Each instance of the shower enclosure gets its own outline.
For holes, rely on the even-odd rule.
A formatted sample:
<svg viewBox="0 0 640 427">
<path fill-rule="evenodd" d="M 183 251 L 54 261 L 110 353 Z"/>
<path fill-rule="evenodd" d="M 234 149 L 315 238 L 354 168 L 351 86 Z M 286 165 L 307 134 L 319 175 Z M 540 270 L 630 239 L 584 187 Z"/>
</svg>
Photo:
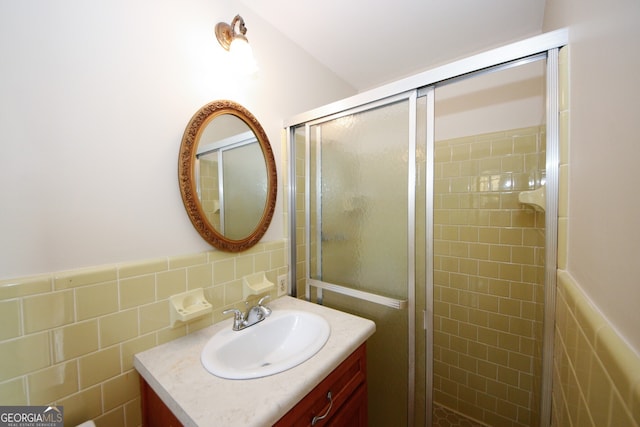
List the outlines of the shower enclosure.
<svg viewBox="0 0 640 427">
<path fill-rule="evenodd" d="M 378 329 L 367 345 L 369 424 L 375 426 L 443 425 L 440 418 L 462 417 L 480 425 L 546 426 L 550 419 L 550 383 L 555 276 L 557 199 L 557 48 L 566 42 L 566 33 L 557 32 L 471 58 L 296 117 L 287 124 L 291 159 L 289 191 L 292 281 L 295 295 L 374 320 Z M 546 210 L 520 202 L 519 193 L 542 188 L 547 190 Z"/>
</svg>

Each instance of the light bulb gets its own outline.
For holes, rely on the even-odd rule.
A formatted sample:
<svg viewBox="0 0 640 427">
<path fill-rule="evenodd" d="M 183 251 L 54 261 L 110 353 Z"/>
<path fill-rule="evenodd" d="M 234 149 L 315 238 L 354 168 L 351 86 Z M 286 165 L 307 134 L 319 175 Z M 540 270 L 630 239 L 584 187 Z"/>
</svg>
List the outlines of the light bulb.
<svg viewBox="0 0 640 427">
<path fill-rule="evenodd" d="M 248 75 L 256 73 L 258 69 L 257 64 L 253 55 L 252 49 L 247 40 L 240 37 L 235 37 L 231 43 L 229 50 L 233 61 L 237 69 L 244 74 Z"/>
</svg>

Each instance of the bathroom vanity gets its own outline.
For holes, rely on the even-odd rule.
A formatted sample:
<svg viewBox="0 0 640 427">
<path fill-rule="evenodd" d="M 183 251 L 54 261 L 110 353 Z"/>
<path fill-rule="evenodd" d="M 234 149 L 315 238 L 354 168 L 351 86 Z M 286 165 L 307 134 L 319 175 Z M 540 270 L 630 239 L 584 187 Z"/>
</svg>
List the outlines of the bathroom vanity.
<svg viewBox="0 0 640 427">
<path fill-rule="evenodd" d="M 211 374 L 204 368 L 200 360 L 202 349 L 214 334 L 231 327 L 232 319 L 223 321 L 205 329 L 138 354 L 134 357 L 134 365 L 140 374 L 143 417 L 143 425 L 152 426 L 259 426 L 276 425 L 280 426 L 311 425 L 312 418 L 326 415 L 315 425 L 366 425 L 367 410 L 366 391 L 366 340 L 375 332 L 375 324 L 369 320 L 290 297 L 282 297 L 268 305 L 274 310 L 302 310 L 322 316 L 330 323 L 331 333 L 325 345 L 314 356 L 297 366 L 276 374 L 260 378 L 237 380 L 224 379 Z"/>
</svg>

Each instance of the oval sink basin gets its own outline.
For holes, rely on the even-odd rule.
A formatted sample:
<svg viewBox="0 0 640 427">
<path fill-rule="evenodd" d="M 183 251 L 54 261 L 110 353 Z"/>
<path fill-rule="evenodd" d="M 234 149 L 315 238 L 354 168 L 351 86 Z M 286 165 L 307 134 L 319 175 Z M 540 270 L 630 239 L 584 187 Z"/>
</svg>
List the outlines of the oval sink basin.
<svg viewBox="0 0 640 427">
<path fill-rule="evenodd" d="M 206 344 L 201 354 L 201 361 L 206 370 L 219 377 L 230 379 L 246 379 L 263 377 L 281 372 L 296 366 L 312 357 L 324 346 L 330 335 L 330 326 L 324 318 L 316 314 L 293 310 L 274 310 L 270 316 L 261 322 L 240 331 L 233 331 L 230 326 L 214 335 Z"/>
</svg>

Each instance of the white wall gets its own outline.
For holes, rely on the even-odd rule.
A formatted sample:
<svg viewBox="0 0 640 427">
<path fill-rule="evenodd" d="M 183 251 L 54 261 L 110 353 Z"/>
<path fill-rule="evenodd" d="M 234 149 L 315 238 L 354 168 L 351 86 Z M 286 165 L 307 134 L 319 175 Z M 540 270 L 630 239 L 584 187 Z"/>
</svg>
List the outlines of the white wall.
<svg viewBox="0 0 640 427">
<path fill-rule="evenodd" d="M 41 1 L 3 0 L 0 4 L 0 214 L 0 279 L 109 263 L 199 252 L 210 248 L 193 229 L 184 210 L 177 183 L 177 157 L 183 131 L 192 115 L 208 101 L 226 98 L 241 103 L 257 117 L 268 134 L 280 168 L 282 118 L 355 94 L 354 90 L 238 2 L 230 0 L 121 0 L 99 1 L 71 0 Z M 261 73 L 254 80 L 241 79 L 227 67 L 228 54 L 216 42 L 212 28 L 220 21 L 230 22 L 237 12 L 243 16 Z M 264 240 L 283 238 L 281 193 L 272 225 Z"/>
<path fill-rule="evenodd" d="M 637 76 L 640 69 L 640 4 L 637 0 L 613 0 L 605 2 L 574 0 L 555 0 L 546 2 L 544 31 L 565 27 L 569 27 L 570 96 L 569 206 L 567 267 L 569 272 L 596 306 L 629 343 L 640 353 L 640 201 L 638 196 L 640 145 L 640 81 Z"/>
<path fill-rule="evenodd" d="M 468 136 L 541 125 L 546 122 L 545 96 L 546 90 L 546 62 L 542 60 L 486 74 L 479 75 L 450 84 L 437 87 L 435 91 L 435 140 L 438 141 Z"/>
</svg>

